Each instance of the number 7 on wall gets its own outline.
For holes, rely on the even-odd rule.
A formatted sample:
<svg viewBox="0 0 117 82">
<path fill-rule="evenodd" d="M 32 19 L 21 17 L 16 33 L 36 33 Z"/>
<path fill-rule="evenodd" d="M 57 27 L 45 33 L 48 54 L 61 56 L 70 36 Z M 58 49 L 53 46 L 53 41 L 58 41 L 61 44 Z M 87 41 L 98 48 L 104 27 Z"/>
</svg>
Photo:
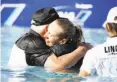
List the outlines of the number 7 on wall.
<svg viewBox="0 0 117 82">
<path fill-rule="evenodd" d="M 0 11 L 1 13 L 4 8 L 15 8 L 7 19 L 4 23 L 4 25 L 8 26 L 12 26 L 15 21 L 23 10 L 25 8 L 26 4 L 22 3 L 18 4 L 2 4 L 0 8 Z"/>
</svg>

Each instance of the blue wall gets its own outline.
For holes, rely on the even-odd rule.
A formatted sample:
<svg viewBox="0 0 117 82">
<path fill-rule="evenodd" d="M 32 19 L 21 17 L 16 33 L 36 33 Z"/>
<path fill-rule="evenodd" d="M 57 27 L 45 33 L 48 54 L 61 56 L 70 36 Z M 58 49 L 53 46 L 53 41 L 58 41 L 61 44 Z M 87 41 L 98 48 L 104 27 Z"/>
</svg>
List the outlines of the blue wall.
<svg viewBox="0 0 117 82">
<path fill-rule="evenodd" d="M 1 6 L 1 25 L 4 26 L 4 25 L 11 26 L 11 25 L 22 26 L 30 27 L 30 23 L 31 19 L 33 13 L 39 9 L 45 7 L 55 7 L 60 16 L 69 18 L 70 20 L 80 24 L 84 26 L 84 27 L 97 28 L 102 28 L 102 24 L 103 24 L 109 10 L 111 8 L 115 6 L 117 6 L 117 0 L 2 0 L 1 3 L 2 3 Z"/>
</svg>

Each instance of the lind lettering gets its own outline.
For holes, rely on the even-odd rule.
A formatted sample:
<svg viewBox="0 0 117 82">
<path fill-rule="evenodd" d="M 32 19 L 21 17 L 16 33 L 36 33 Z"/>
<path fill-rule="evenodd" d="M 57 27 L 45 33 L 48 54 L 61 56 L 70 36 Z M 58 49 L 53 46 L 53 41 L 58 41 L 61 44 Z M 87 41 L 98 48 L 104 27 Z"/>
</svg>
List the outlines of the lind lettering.
<svg viewBox="0 0 117 82">
<path fill-rule="evenodd" d="M 105 53 L 108 53 L 108 51 L 107 47 L 104 47 Z"/>
<path fill-rule="evenodd" d="M 105 47 L 104 48 L 105 53 L 117 52 L 117 45 L 113 46 L 109 46 Z"/>
</svg>

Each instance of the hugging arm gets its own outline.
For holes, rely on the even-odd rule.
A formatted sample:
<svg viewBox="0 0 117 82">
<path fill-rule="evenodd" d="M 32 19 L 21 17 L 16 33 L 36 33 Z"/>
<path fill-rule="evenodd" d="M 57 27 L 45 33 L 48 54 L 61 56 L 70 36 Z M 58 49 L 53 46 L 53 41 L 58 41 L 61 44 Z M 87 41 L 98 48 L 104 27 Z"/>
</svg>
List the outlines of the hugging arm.
<svg viewBox="0 0 117 82">
<path fill-rule="evenodd" d="M 47 59 L 44 65 L 46 67 L 57 69 L 60 69 L 69 68 L 76 64 L 86 53 L 88 49 L 89 51 L 89 49 L 93 47 L 89 44 L 85 43 L 86 44 L 81 44 L 77 49 L 70 53 L 62 55 L 63 56 L 58 56 L 58 57 L 54 54 L 52 53 Z"/>
</svg>

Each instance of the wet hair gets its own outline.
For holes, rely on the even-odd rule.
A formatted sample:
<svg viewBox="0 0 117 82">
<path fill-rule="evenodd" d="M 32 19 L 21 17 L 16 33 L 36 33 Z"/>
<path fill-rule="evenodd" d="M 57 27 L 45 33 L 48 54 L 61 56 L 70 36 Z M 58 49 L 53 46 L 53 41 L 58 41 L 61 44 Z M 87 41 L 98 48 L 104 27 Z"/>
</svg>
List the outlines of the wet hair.
<svg viewBox="0 0 117 82">
<path fill-rule="evenodd" d="M 80 25 L 75 26 L 76 28 L 76 32 L 75 37 L 78 42 L 83 42 L 81 41 L 85 42 L 85 41 L 82 30 Z"/>
<path fill-rule="evenodd" d="M 115 31 L 117 34 L 117 23 L 107 23 L 111 31 Z M 117 16 L 113 19 L 116 20 L 117 20 Z"/>
<path fill-rule="evenodd" d="M 80 43 L 81 42 L 83 38 L 83 34 L 81 29 L 80 26 L 74 26 L 74 24 L 70 21 L 68 20 L 70 19 L 64 18 L 60 18 L 62 19 L 57 19 L 57 24 L 62 28 L 64 32 L 60 34 L 60 37 L 67 39 L 69 41 L 73 40 L 74 41 Z"/>
</svg>

